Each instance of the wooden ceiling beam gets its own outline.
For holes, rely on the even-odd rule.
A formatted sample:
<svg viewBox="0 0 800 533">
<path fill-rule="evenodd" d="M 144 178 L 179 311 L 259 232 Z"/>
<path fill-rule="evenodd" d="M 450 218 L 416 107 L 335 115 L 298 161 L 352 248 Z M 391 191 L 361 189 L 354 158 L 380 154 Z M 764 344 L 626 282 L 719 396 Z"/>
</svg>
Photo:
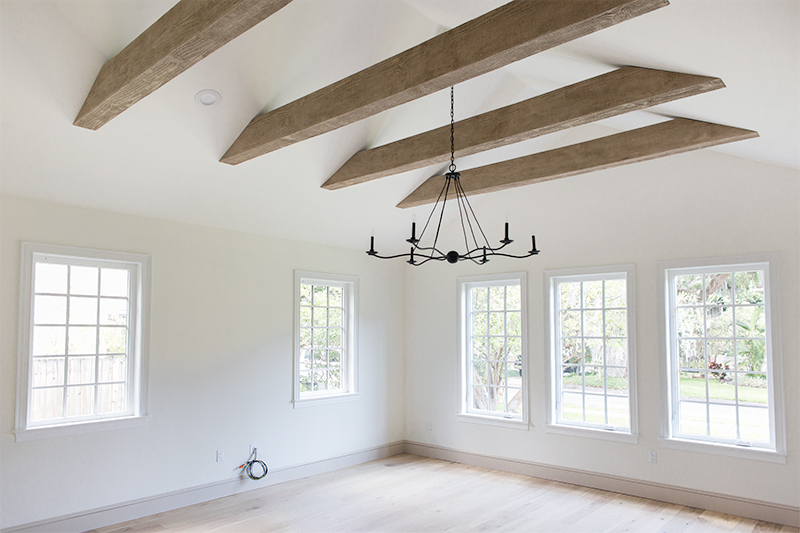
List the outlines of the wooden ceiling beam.
<svg viewBox="0 0 800 533">
<path fill-rule="evenodd" d="M 481 167 L 461 171 L 461 184 L 468 195 L 481 194 L 553 180 L 699 149 L 759 136 L 757 132 L 738 128 L 681 118 L 676 118 L 669 121 L 585 142 Z M 407 208 L 433 203 L 439 195 L 445 178 L 441 175 L 430 178 L 396 206 L 402 208 Z"/>
<path fill-rule="evenodd" d="M 456 157 L 463 157 L 584 124 L 724 87 L 724 83 L 717 78 L 627 66 L 611 72 L 511 105 L 461 121 L 456 123 Z M 357 153 L 350 158 L 322 187 L 332 190 L 448 161 L 450 156 L 450 134 L 448 125 L 421 134 Z"/>
<path fill-rule="evenodd" d="M 102 67 L 73 125 L 96 130 L 143 98 L 222 46 L 240 35 L 288 4 L 292 0 L 182 0 Z"/>
<path fill-rule="evenodd" d="M 399 105 L 483 74 L 542 51 L 667 5 L 669 0 L 516 0 L 333 84 L 253 119 L 222 157 L 222 162 L 234 165 L 363 119 Z"/>
</svg>

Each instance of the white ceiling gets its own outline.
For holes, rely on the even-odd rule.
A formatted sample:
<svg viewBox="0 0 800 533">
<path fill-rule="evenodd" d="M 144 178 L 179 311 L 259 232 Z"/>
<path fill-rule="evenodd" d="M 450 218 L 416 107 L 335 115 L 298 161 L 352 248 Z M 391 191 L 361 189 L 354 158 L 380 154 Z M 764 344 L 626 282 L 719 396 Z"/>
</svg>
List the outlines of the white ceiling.
<svg viewBox="0 0 800 533">
<path fill-rule="evenodd" d="M 505 3 L 501 0 L 297 0 L 94 132 L 71 125 L 102 65 L 175 4 L 175 0 L 0 0 L 0 189 L 5 194 L 318 243 L 364 249 L 372 230 L 385 241 L 405 238 L 411 213 L 393 207 L 440 167 L 432 167 L 333 192 L 318 187 L 355 152 L 446 124 L 449 120 L 449 91 L 442 91 L 349 126 L 233 167 L 217 162 L 252 117 L 314 91 Z M 761 137 L 715 148 L 729 154 L 800 170 L 800 0 L 672 0 L 671 5 L 519 62 L 456 87 L 456 120 L 607 72 L 620 65 L 633 65 L 720 77 L 728 88 L 456 161 L 464 169 L 661 121 L 670 115 L 694 118 L 758 131 Z M 215 89 L 223 96 L 220 105 L 204 109 L 193 100 L 201 89 Z M 415 208 L 418 218 L 426 217 L 430 207 Z M 535 194 L 535 185 L 520 190 L 520 194 Z"/>
</svg>

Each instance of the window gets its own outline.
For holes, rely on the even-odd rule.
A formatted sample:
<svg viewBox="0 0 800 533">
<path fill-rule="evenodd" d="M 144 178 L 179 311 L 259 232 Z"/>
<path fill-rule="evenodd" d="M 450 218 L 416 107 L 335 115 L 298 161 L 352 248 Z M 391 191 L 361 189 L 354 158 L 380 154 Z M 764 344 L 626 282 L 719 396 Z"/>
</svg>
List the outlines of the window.
<svg viewBox="0 0 800 533">
<path fill-rule="evenodd" d="M 679 439 L 763 450 L 782 451 L 782 419 L 777 408 L 782 401 L 775 382 L 777 359 L 774 352 L 778 344 L 773 337 L 774 310 L 770 260 L 762 261 L 680 266 L 676 264 L 662 266 L 666 290 L 667 317 L 668 419 L 668 438 Z"/>
<path fill-rule="evenodd" d="M 580 428 L 632 434 L 636 434 L 633 324 L 633 266 L 587 269 L 546 272 L 549 290 L 550 360 L 550 406 L 548 421 L 551 426 Z"/>
<path fill-rule="evenodd" d="M 328 400 L 354 394 L 356 390 L 356 353 L 355 332 L 356 326 L 357 278 L 349 276 L 296 272 L 295 367 L 295 406 L 306 400 Z"/>
<path fill-rule="evenodd" d="M 525 384 L 526 366 L 526 303 L 525 274 L 519 274 L 459 279 L 461 308 L 462 376 L 462 415 L 490 417 L 527 423 L 527 413 Z"/>
<path fill-rule="evenodd" d="M 127 420 L 143 417 L 145 402 L 144 364 L 145 360 L 146 295 L 149 272 L 149 256 L 29 243 L 23 243 L 22 252 L 18 402 L 16 433 L 17 440 L 84 431 L 87 427 L 107 429 L 100 422 Z"/>
</svg>

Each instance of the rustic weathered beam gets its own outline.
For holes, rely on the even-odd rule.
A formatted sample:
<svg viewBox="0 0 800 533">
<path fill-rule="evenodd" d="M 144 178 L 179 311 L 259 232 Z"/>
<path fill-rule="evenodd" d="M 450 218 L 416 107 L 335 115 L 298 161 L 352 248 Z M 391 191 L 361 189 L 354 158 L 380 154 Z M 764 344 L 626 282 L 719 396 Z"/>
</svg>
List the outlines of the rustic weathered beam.
<svg viewBox="0 0 800 533">
<path fill-rule="evenodd" d="M 102 67 L 74 123 L 78 126 L 95 130 L 202 59 L 287 5 L 292 0 L 182 0 Z"/>
<path fill-rule="evenodd" d="M 577 144 L 481 167 L 461 171 L 461 183 L 467 194 L 472 195 L 492 192 L 576 175 L 685 152 L 759 136 L 755 131 L 681 118 L 677 118 L 665 122 Z M 396 206 L 406 208 L 433 203 L 439 194 L 445 178 L 441 175 L 430 178 Z"/>
<path fill-rule="evenodd" d="M 724 87 L 723 81 L 716 78 L 628 66 L 563 88 L 456 123 L 456 157 L 462 157 L 588 123 Z M 337 189 L 447 161 L 450 156 L 449 125 L 420 134 L 356 153 L 321 187 L 327 189 Z"/>
<path fill-rule="evenodd" d="M 667 5 L 669 0 L 516 0 L 324 88 L 267 113 L 255 117 L 235 141 L 220 161 L 230 164 L 237 164 L 278 149 L 363 119 L 409 101 L 483 74 L 534 54 Z"/>
</svg>

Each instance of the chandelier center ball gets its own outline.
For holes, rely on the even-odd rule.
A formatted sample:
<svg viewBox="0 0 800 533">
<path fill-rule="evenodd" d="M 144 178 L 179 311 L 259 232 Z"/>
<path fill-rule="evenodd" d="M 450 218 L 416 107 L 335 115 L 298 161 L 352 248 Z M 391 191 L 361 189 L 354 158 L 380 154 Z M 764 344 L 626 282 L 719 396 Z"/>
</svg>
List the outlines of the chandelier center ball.
<svg viewBox="0 0 800 533">
<path fill-rule="evenodd" d="M 459 261 L 459 255 L 457 251 L 451 251 L 446 254 L 446 259 L 449 263 L 454 264 Z"/>
</svg>

